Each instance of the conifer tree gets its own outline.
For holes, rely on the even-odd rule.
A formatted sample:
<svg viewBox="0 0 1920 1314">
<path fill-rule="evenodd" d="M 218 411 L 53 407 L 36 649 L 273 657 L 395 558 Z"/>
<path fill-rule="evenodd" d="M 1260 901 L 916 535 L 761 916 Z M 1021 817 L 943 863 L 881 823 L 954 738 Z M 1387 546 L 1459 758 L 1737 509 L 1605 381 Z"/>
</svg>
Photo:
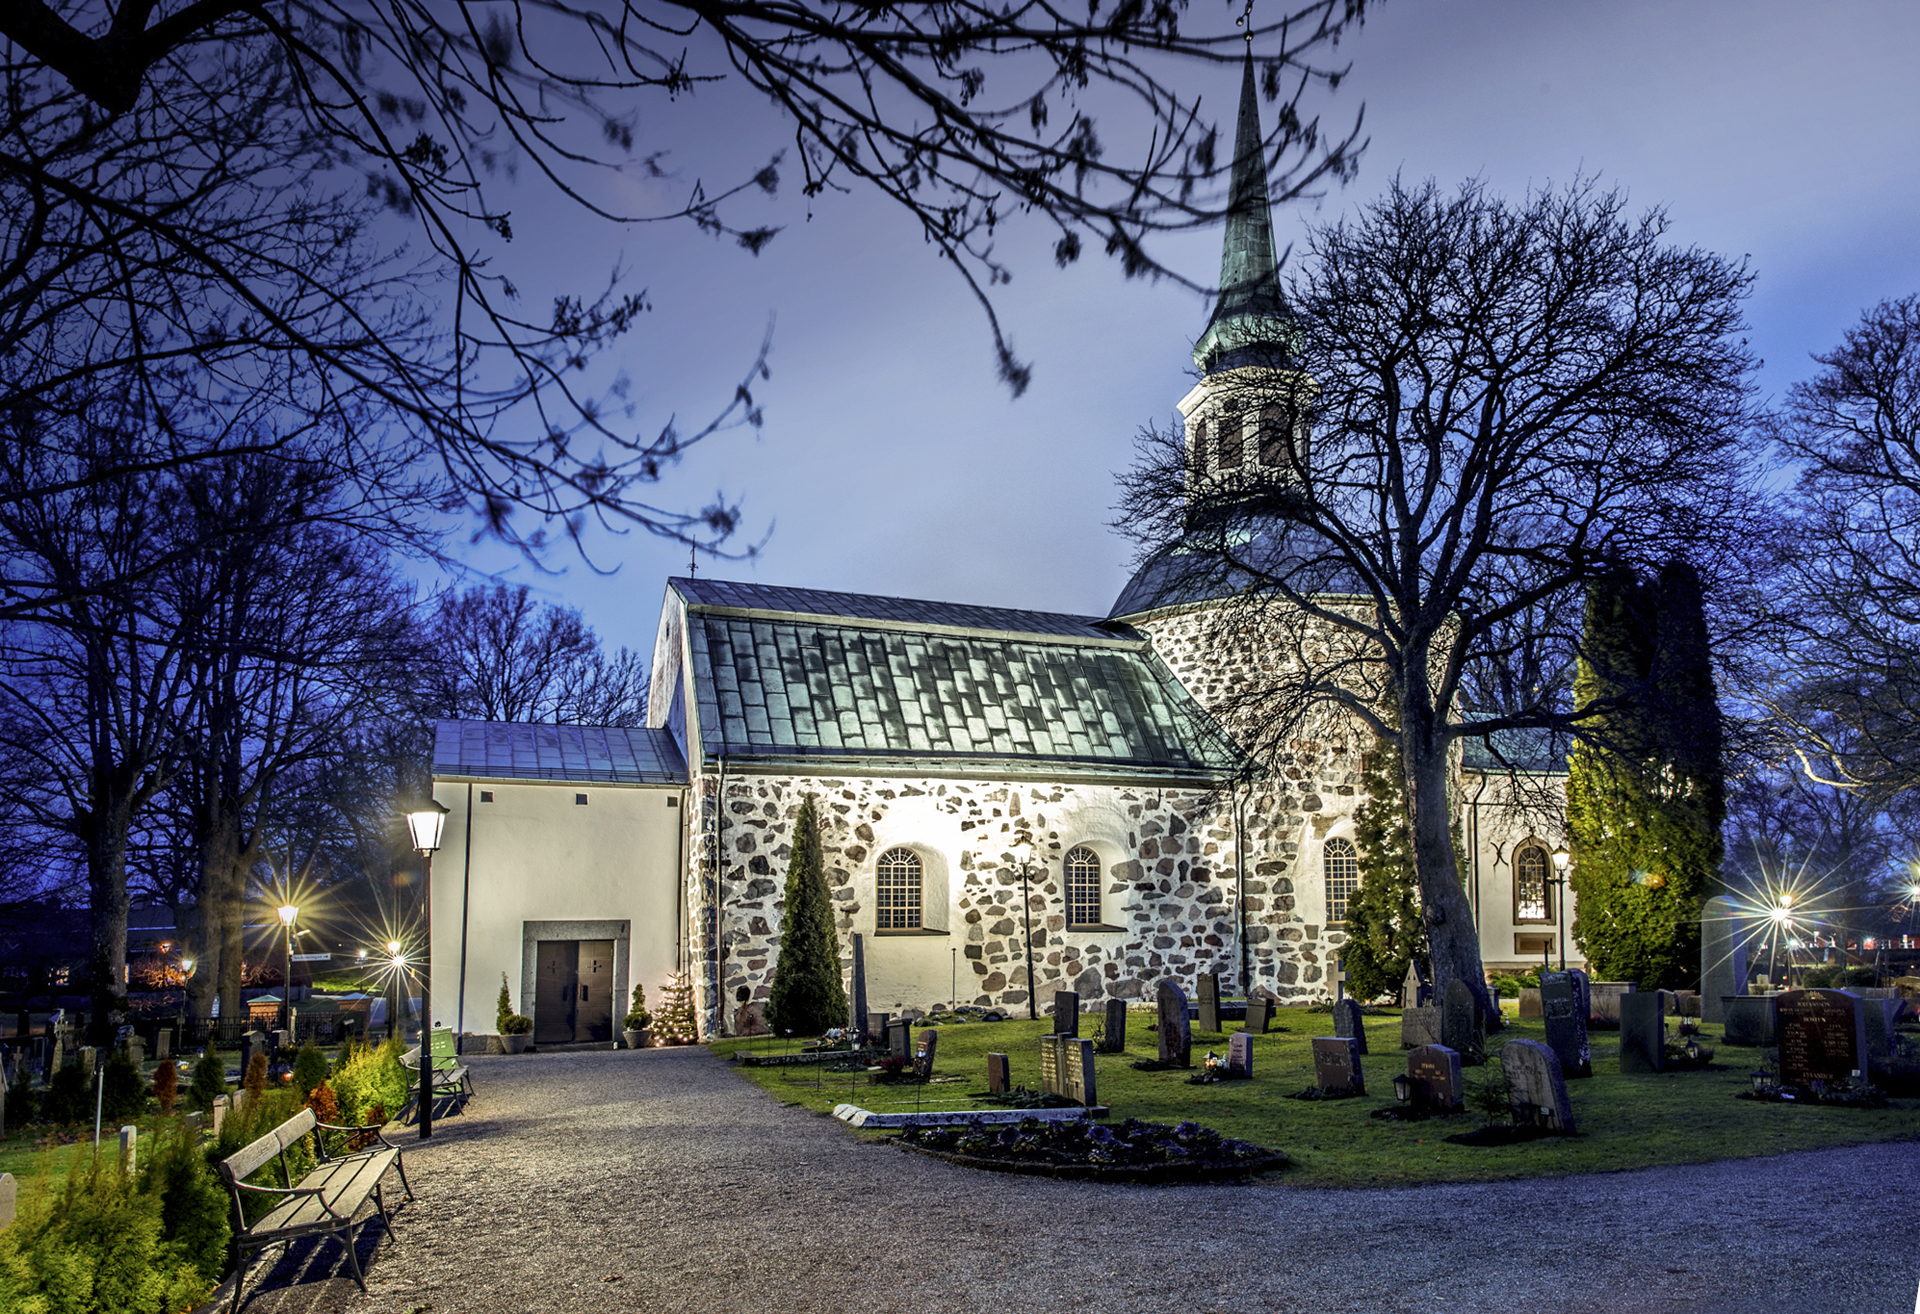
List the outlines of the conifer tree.
<svg viewBox="0 0 1920 1314">
<path fill-rule="evenodd" d="M 690 1044 L 699 1041 L 698 1024 L 693 997 L 693 984 L 691 973 L 679 973 L 669 977 L 662 990 L 660 1006 L 653 1017 L 653 1029 L 656 1043 L 664 1045 Z"/>
<path fill-rule="evenodd" d="M 780 949 L 765 1020 L 775 1031 L 814 1036 L 843 1023 L 848 1014 L 832 908 L 826 884 L 815 804 L 811 794 L 803 801 L 796 821 L 787 878 Z"/>
<path fill-rule="evenodd" d="M 1359 853 L 1360 886 L 1347 908 L 1347 941 L 1340 949 L 1340 961 L 1347 974 L 1347 993 L 1365 1001 L 1399 988 L 1411 960 L 1425 953 L 1425 932 L 1420 910 L 1405 799 L 1403 762 L 1397 741 L 1383 738 L 1368 756 L 1363 787 L 1366 799 L 1356 813 L 1355 836 Z"/>
<path fill-rule="evenodd" d="M 1598 582 L 1588 593 L 1584 643 L 1575 683 L 1576 708 L 1603 705 L 1569 758 L 1568 819 L 1573 858 L 1571 884 L 1577 905 L 1573 931 L 1596 977 L 1636 981 L 1646 988 L 1686 986 L 1698 976 L 1699 906 L 1717 884 L 1725 809 L 1719 722 L 1698 576 L 1689 565 L 1675 562 L 1650 587 L 1623 569 Z"/>
</svg>

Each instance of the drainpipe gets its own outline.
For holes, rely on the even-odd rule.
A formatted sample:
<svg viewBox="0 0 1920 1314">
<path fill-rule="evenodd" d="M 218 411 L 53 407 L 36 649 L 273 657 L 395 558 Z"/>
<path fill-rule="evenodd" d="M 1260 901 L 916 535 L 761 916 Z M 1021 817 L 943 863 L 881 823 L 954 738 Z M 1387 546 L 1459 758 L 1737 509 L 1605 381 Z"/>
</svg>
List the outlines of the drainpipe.
<svg viewBox="0 0 1920 1314">
<path fill-rule="evenodd" d="M 1025 951 L 1030 1020 L 1037 1020 L 1037 1003 L 1035 992 L 1031 916 L 1030 873 L 1030 862 L 1022 862 L 1023 909 L 1025 922 Z"/>
<path fill-rule="evenodd" d="M 464 1001 L 467 972 L 468 950 L 468 919 L 470 904 L 470 894 L 474 791 L 474 784 L 470 781 L 467 789 L 462 908 L 459 965 L 459 986 L 455 1038 L 456 1055 L 463 1053 L 464 1022 Z"/>
<path fill-rule="evenodd" d="M 1233 788 L 1232 807 L 1236 861 L 1238 933 L 1241 967 L 1241 993 L 1251 999 L 1251 978 L 1250 949 L 1247 937 L 1248 922 L 1245 904 L 1246 876 L 1243 801 L 1237 780 Z"/>
<path fill-rule="evenodd" d="M 1484 925 L 1482 918 L 1480 878 L 1481 827 L 1479 809 L 1481 798 L 1487 783 L 1486 773 L 1482 772 L 1479 777 L 1475 793 L 1469 804 L 1471 823 L 1471 834 L 1469 860 L 1469 868 L 1471 875 L 1471 901 L 1477 940 L 1482 936 Z"/>
<path fill-rule="evenodd" d="M 721 756 L 716 794 L 715 848 L 712 858 L 712 874 L 714 885 L 711 921 L 711 932 L 714 948 L 714 971 L 713 994 L 716 1011 L 716 1032 L 721 1036 L 727 1035 L 727 1001 L 724 996 L 724 964 L 726 955 L 723 926 L 724 884 L 724 829 L 726 817 L 727 757 Z"/>
</svg>

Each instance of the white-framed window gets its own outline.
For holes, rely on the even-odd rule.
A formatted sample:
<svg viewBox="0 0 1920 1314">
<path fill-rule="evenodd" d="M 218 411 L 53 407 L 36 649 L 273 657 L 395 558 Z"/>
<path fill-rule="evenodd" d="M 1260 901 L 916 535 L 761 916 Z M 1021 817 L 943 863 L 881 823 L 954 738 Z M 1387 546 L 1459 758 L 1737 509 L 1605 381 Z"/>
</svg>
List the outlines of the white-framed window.
<svg viewBox="0 0 1920 1314">
<path fill-rule="evenodd" d="M 1092 848 L 1082 845 L 1074 848 L 1065 856 L 1064 869 L 1068 926 L 1094 926 L 1102 924 L 1101 896 L 1102 866 L 1099 856 Z"/>
<path fill-rule="evenodd" d="M 920 857 L 909 848 L 895 847 L 880 855 L 876 869 L 876 930 L 919 929 L 922 925 L 923 870 Z"/>
<path fill-rule="evenodd" d="M 1358 852 L 1352 840 L 1344 837 L 1334 837 L 1327 840 L 1323 848 L 1323 871 L 1326 895 L 1327 925 L 1332 926 L 1344 925 L 1347 919 L 1348 905 L 1359 883 Z"/>
<path fill-rule="evenodd" d="M 1539 922 L 1553 920 L 1547 877 L 1550 862 L 1548 852 L 1539 844 L 1526 844 L 1514 856 L 1514 917 L 1516 922 Z"/>
</svg>

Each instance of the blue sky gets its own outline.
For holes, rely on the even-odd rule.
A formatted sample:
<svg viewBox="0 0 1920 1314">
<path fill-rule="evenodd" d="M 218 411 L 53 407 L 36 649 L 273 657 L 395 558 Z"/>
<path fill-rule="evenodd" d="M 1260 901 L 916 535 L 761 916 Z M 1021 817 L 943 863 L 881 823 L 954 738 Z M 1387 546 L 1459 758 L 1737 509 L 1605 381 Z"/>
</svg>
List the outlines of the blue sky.
<svg viewBox="0 0 1920 1314">
<path fill-rule="evenodd" d="M 1207 316 L 1204 298 L 1169 283 L 1128 282 L 1101 257 L 1056 271 L 1042 227 L 1016 219 L 1000 238 L 1016 278 L 996 296 L 1003 323 L 1034 368 L 1033 387 L 1017 401 L 995 380 L 989 333 L 968 291 L 899 212 L 869 194 L 805 200 L 789 185 L 776 198 L 748 200 L 734 220 L 785 226 L 758 258 L 678 224 L 615 228 L 529 195 L 512 198 L 520 238 L 502 260 L 526 287 L 581 283 L 620 262 L 655 308 L 615 354 L 636 383 L 637 427 L 656 427 L 670 413 L 697 420 L 726 400 L 773 318 L 772 379 L 759 385 L 766 428 L 717 438 L 669 472 L 660 500 L 701 506 L 719 489 L 745 500 L 747 542 L 768 535 L 757 561 L 701 563 L 702 575 L 1103 615 L 1125 581 L 1131 545 L 1112 530 L 1114 483 L 1142 423 L 1165 423 L 1191 383 L 1189 351 Z M 1400 0 L 1383 5 L 1341 49 L 1353 74 L 1318 106 L 1328 123 L 1347 122 L 1364 101 L 1369 146 L 1353 184 L 1274 214 L 1280 244 L 1373 198 L 1395 173 L 1454 184 L 1472 175 L 1510 196 L 1585 171 L 1670 214 L 1673 240 L 1749 259 L 1759 278 L 1748 310 L 1763 396 L 1776 397 L 1874 301 L 1920 290 L 1920 116 L 1911 64 L 1920 47 L 1920 6 L 1902 2 L 1811 5 L 1763 0 L 1566 4 L 1521 0 Z M 686 572 L 685 550 L 636 534 L 595 542 L 602 575 L 559 553 L 545 576 L 492 547 L 473 548 L 470 562 L 581 610 L 608 641 L 650 648 L 665 577 Z M 635 187 L 635 206 L 669 199 L 702 176 L 710 185 L 752 168 L 789 142 L 789 128 L 741 89 L 722 85 L 641 112 L 642 147 L 673 146 L 674 181 Z M 1217 275 L 1217 230 L 1163 245 L 1161 257 L 1200 283 Z M 1185 69 L 1186 86 L 1227 114 L 1238 88 L 1234 74 Z M 1196 15 L 1211 21 L 1216 0 L 1198 0 Z"/>
</svg>

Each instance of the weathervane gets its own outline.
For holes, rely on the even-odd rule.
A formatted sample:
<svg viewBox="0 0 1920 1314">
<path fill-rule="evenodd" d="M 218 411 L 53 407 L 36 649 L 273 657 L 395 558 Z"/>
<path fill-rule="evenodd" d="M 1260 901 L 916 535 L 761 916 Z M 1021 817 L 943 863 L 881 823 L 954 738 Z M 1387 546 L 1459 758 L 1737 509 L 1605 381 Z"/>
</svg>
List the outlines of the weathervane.
<svg viewBox="0 0 1920 1314">
<path fill-rule="evenodd" d="M 1242 16 L 1236 20 L 1236 25 L 1245 28 L 1245 40 L 1250 46 L 1253 39 L 1253 30 L 1251 22 L 1251 16 L 1253 5 L 1253 0 L 1246 0 Z"/>
</svg>

